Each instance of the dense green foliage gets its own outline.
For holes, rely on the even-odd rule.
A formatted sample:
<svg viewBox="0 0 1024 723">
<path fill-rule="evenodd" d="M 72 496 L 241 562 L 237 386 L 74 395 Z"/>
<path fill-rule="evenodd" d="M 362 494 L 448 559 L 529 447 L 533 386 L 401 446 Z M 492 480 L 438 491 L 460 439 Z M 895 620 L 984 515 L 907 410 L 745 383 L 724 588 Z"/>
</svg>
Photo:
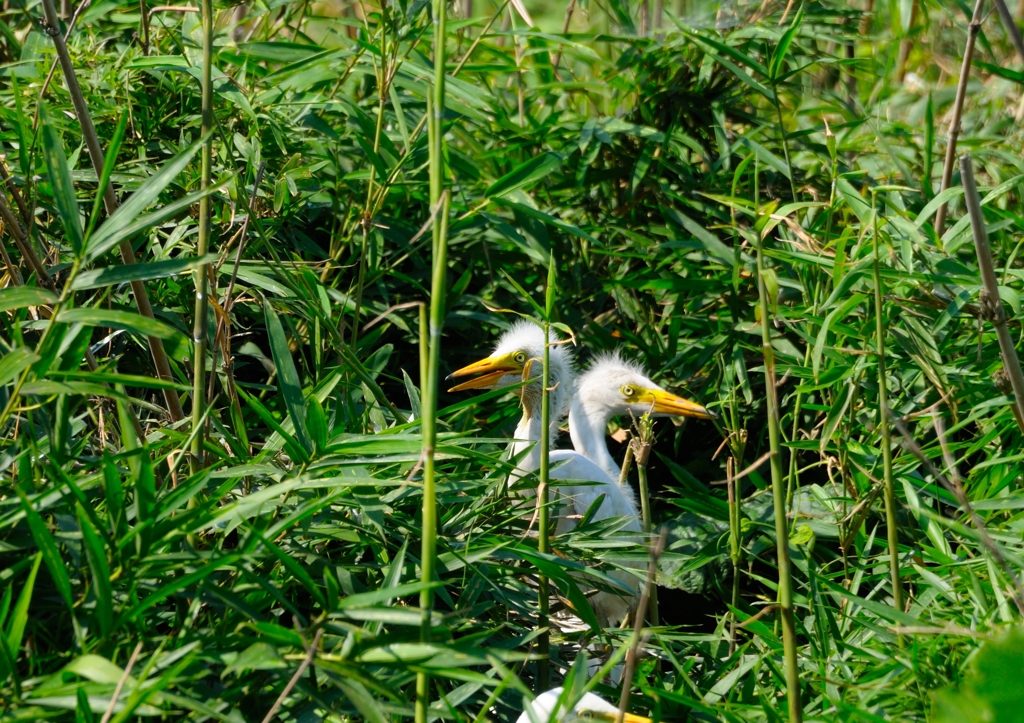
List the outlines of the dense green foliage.
<svg viewBox="0 0 1024 723">
<path fill-rule="evenodd" d="M 70 31 L 68 44 L 108 165 L 96 173 L 61 70 L 45 85 L 55 55 L 34 0 L 10 0 L 0 18 L 0 140 L 9 170 L 0 315 L 0 713 L 3 721 L 133 719 L 261 721 L 276 703 L 279 720 L 396 720 L 411 716 L 415 673 L 430 671 L 434 715 L 457 720 L 514 721 L 534 683 L 538 572 L 551 578 L 561 600 L 592 622 L 576 580 L 607 586 L 600 559 L 626 546 L 617 521 L 589 522 L 552 541 L 556 555 L 542 555 L 528 532 L 535 504 L 508 494 L 504 446 L 521 410 L 512 394 L 439 395 L 438 556 L 432 643 L 420 643 L 420 305 L 429 299 L 432 253 L 425 122 L 435 54 L 429 4 L 419 0 L 322 6 L 299 0 L 216 9 L 211 257 L 197 259 L 202 29 L 196 14 L 94 0 Z M 656 522 L 675 531 L 662 562 L 661 616 L 637 673 L 630 709 L 660 720 L 784 720 L 785 703 L 769 467 L 761 322 L 769 323 L 781 409 L 802 702 L 807 720 L 926 720 L 965 720 L 1012 708 L 1020 695 L 992 679 L 1019 673 L 1013 634 L 972 659 L 980 643 L 1021 618 L 1012 600 L 1023 568 L 1020 430 L 1001 381 L 999 348 L 978 304 L 979 274 L 958 179 L 938 197 L 945 140 L 971 9 L 965 2 L 878 3 L 866 14 L 841 2 L 666 3 L 660 29 L 643 33 L 640 19 L 661 3 L 582 3 L 562 34 L 562 9 L 545 6 L 531 29 L 512 5 L 476 1 L 472 20 L 448 8 L 445 180 L 452 193 L 441 374 L 483 357 L 514 311 L 532 315 L 555 260 L 556 318 L 575 332 L 580 360 L 616 346 L 645 364 L 656 381 L 718 410 L 719 421 L 658 422 L 650 477 Z M 958 148 L 972 152 L 1012 333 L 1021 338 L 1024 165 L 1020 60 L 994 12 L 985 18 L 974 56 Z M 881 312 L 890 405 L 944 475 L 959 477 L 1004 561 L 995 557 L 959 503 L 892 434 L 899 564 L 906 606 L 896 610 L 886 540 L 875 333 Z M 166 390 L 192 408 L 194 269 L 210 261 L 209 411 L 204 428 L 169 417 Z M 551 631 L 555 678 L 560 678 L 586 643 L 623 653 L 626 631 Z M 158 381 L 145 335 L 162 337 L 175 379 Z M 761 319 L 754 249 L 763 242 L 770 319 Z M 130 281 L 144 281 L 157 318 L 139 316 Z M 727 457 L 740 477 L 732 515 L 724 481 Z M 109 183 L 125 204 L 111 215 L 100 199 Z M 124 267 L 114 250 L 130 241 L 138 264 Z M 945 200 L 951 216 L 940 238 L 932 219 Z M 880 260 L 882 309 L 875 308 L 875 252 Z M 196 434 L 205 439 L 204 460 L 188 457 Z M 730 525 L 742 548 L 730 562 Z M 29 232 L 19 247 L 12 219 Z"/>
</svg>

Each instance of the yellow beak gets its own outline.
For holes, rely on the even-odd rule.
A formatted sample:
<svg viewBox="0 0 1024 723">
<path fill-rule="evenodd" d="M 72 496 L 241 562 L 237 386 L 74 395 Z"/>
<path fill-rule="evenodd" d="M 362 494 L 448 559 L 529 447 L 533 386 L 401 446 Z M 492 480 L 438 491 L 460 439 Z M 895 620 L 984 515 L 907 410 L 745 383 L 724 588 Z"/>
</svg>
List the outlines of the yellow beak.
<svg viewBox="0 0 1024 723">
<path fill-rule="evenodd" d="M 646 401 L 652 403 L 653 411 L 658 414 L 664 414 L 678 416 L 685 416 L 705 419 L 712 418 L 713 414 L 703 406 L 663 390 L 657 389 L 647 390 Z"/>
<path fill-rule="evenodd" d="M 449 375 L 448 379 L 480 374 L 480 376 L 457 385 L 447 390 L 451 392 L 462 391 L 470 389 L 493 388 L 501 378 L 509 374 L 522 374 L 523 364 L 517 363 L 514 359 L 514 354 L 511 353 L 500 357 L 489 357 L 457 370 Z"/>
<path fill-rule="evenodd" d="M 592 719 L 606 721 L 613 723 L 619 718 L 617 713 L 593 711 L 582 709 L 578 712 Z M 651 719 L 649 718 L 629 713 L 625 713 L 623 716 L 624 723 L 651 723 Z"/>
</svg>

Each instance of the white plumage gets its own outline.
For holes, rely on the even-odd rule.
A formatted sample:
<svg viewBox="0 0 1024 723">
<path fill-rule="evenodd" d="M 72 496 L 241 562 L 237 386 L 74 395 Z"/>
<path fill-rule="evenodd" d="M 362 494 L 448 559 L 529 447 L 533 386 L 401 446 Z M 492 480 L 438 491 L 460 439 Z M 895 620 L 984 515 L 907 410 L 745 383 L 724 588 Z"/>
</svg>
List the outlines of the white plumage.
<svg viewBox="0 0 1024 723">
<path fill-rule="evenodd" d="M 614 416 L 631 414 L 637 418 L 649 412 L 657 416 L 687 416 L 706 418 L 712 416 L 704 407 L 666 391 L 649 379 L 641 365 L 623 359 L 617 351 L 598 357 L 583 375 L 577 377 L 569 414 L 569 428 L 574 448 L 601 467 L 608 474 L 618 478 L 619 467 L 609 452 L 605 436 L 608 423 Z"/>
<path fill-rule="evenodd" d="M 537 442 L 541 436 L 541 384 L 544 335 L 540 328 L 529 322 L 519 322 L 500 338 L 494 352 L 488 358 L 454 372 L 453 378 L 481 372 L 485 375 L 456 386 L 453 390 L 510 386 L 522 381 L 525 367 L 532 382 L 519 390 L 524 413 L 516 429 L 512 452 L 515 457 L 530 449 L 519 461 L 513 480 L 538 470 L 540 454 Z M 631 491 L 618 485 L 617 479 L 585 456 L 573 450 L 554 450 L 549 453 L 550 479 L 556 481 L 587 481 L 585 485 L 558 484 L 555 490 L 563 504 L 556 513 L 555 534 L 560 535 L 572 530 L 594 502 L 604 494 L 604 500 L 593 516 L 594 521 L 620 517 L 628 518 L 622 529 L 637 534 L 632 541 L 640 542 L 641 523 Z M 563 343 L 550 347 L 549 379 L 553 388 L 550 394 L 552 428 L 550 440 L 557 436 L 557 421 L 569 410 L 573 395 L 572 355 Z M 632 595 L 598 592 L 589 598 L 601 624 L 616 625 L 627 616 L 636 598 L 639 582 L 636 576 L 625 570 L 614 570 L 609 575 L 632 591 Z M 551 342 L 560 341 L 552 333 Z"/>
<path fill-rule="evenodd" d="M 619 468 L 609 452 L 605 437 L 608 422 L 616 415 L 653 413 L 657 416 L 676 415 L 707 418 L 712 415 L 702 406 L 666 391 L 650 380 L 640 365 L 622 358 L 618 352 L 599 356 L 584 374 L 576 379 L 571 351 L 553 332 L 549 334 L 549 369 L 551 416 L 550 441 L 555 440 L 559 420 L 568 413 L 570 434 L 575 450 L 557 450 L 550 452 L 551 480 L 588 480 L 595 484 L 557 487 L 557 491 L 567 503 L 557 516 L 555 534 L 566 533 L 602 494 L 606 497 L 592 519 L 629 518 L 623 530 L 638 533 L 642 530 L 634 493 L 628 485 L 619 485 Z M 491 356 L 457 371 L 452 376 L 483 375 L 457 386 L 452 390 L 505 387 L 520 383 L 527 374 L 532 382 L 519 390 L 524 412 L 515 433 L 512 455 L 522 455 L 513 481 L 539 468 L 540 451 L 536 443 L 541 437 L 541 384 L 544 332 L 537 324 L 521 320 L 501 336 Z M 613 593 L 597 593 L 590 600 L 602 623 L 615 625 L 627 616 L 638 592 L 638 577 L 623 569 L 610 574 L 634 592 L 629 599 Z"/>
<path fill-rule="evenodd" d="M 573 707 L 567 710 L 565 703 L 559 704 L 559 700 L 563 695 L 563 688 L 559 687 L 540 694 L 530 705 L 528 709 L 533 712 L 533 719 L 526 710 L 518 719 L 516 723 L 571 723 L 581 720 L 594 720 L 615 721 L 618 714 L 617 708 L 593 693 L 585 693 Z M 650 719 L 627 713 L 624 718 L 625 723 L 648 723 Z"/>
</svg>

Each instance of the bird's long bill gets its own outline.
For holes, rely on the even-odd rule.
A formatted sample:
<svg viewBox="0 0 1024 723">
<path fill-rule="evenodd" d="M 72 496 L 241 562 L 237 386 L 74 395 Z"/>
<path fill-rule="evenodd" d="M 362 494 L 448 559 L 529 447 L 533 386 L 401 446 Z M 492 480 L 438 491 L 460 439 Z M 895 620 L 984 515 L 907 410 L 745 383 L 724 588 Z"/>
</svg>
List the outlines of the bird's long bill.
<svg viewBox="0 0 1024 723">
<path fill-rule="evenodd" d="M 678 415 L 706 419 L 711 418 L 712 414 L 701 405 L 663 390 L 650 390 L 653 397 L 653 411 L 658 414 Z"/>
<path fill-rule="evenodd" d="M 493 388 L 504 375 L 521 373 L 523 364 L 517 364 L 513 359 L 513 354 L 500 357 L 489 357 L 457 370 L 449 375 L 449 379 L 477 374 L 481 375 L 450 388 L 449 392 L 463 391 L 470 389 Z"/>
<path fill-rule="evenodd" d="M 618 718 L 618 713 L 584 710 L 578 712 L 585 714 L 591 719 L 596 720 L 606 721 L 610 723 L 614 723 Z M 624 723 L 652 723 L 650 718 L 645 717 L 629 713 L 623 713 L 623 719 Z"/>
</svg>

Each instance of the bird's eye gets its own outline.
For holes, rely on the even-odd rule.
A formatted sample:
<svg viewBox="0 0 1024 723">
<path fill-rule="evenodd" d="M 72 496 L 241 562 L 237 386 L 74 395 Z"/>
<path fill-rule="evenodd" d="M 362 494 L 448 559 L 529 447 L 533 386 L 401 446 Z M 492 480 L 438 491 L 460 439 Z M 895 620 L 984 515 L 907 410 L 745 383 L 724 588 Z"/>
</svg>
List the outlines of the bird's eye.
<svg viewBox="0 0 1024 723">
<path fill-rule="evenodd" d="M 628 398 L 634 397 L 636 393 L 634 388 L 629 385 L 624 385 L 619 389 L 623 395 Z"/>
<path fill-rule="evenodd" d="M 525 363 L 526 359 L 526 354 L 523 352 L 517 352 L 513 358 L 517 364 L 521 364 Z"/>
</svg>

